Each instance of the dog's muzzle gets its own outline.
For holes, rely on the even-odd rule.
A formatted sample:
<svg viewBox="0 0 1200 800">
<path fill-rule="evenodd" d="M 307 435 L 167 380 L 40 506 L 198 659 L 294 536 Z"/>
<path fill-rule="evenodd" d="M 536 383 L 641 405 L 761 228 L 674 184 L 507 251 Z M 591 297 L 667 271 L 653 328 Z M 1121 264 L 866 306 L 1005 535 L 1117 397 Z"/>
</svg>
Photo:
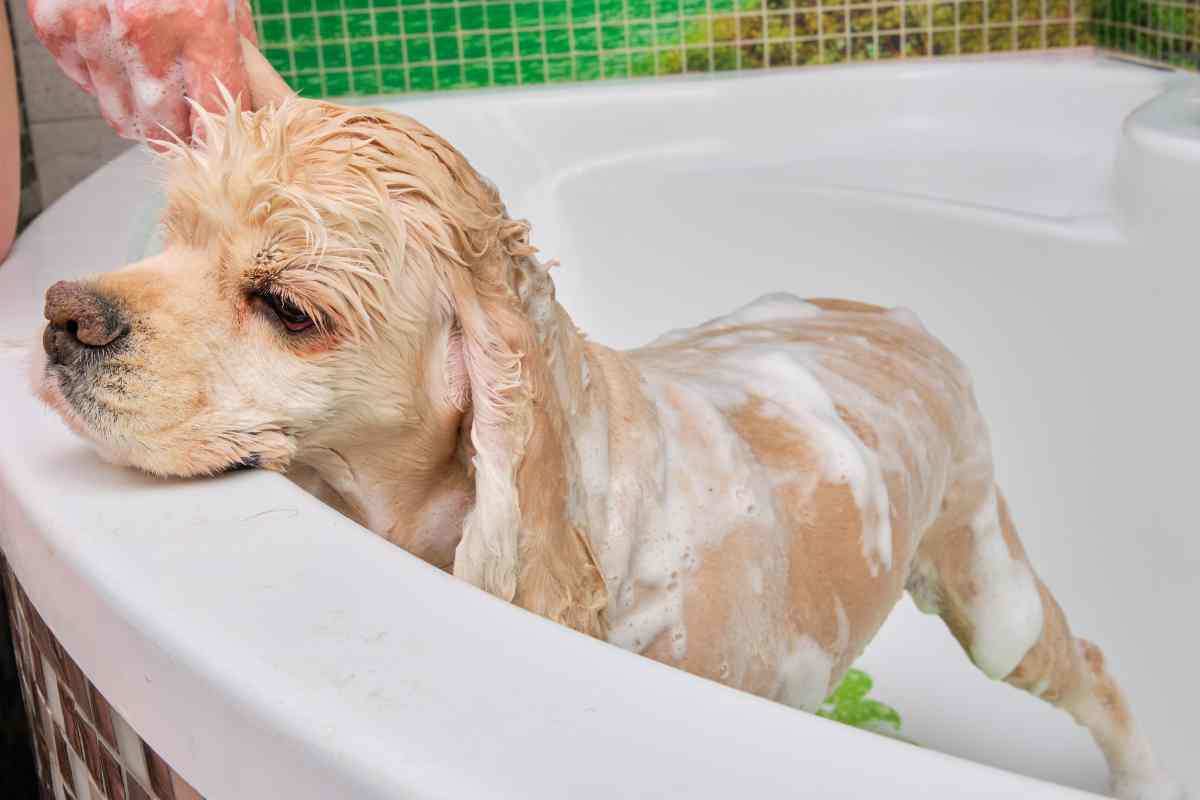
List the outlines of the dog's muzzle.
<svg viewBox="0 0 1200 800">
<path fill-rule="evenodd" d="M 83 354 L 102 355 L 129 333 L 129 325 L 117 305 L 80 283 L 61 281 L 47 289 L 44 314 L 48 322 L 43 334 L 43 347 L 51 363 L 61 365 L 73 363 Z"/>
</svg>

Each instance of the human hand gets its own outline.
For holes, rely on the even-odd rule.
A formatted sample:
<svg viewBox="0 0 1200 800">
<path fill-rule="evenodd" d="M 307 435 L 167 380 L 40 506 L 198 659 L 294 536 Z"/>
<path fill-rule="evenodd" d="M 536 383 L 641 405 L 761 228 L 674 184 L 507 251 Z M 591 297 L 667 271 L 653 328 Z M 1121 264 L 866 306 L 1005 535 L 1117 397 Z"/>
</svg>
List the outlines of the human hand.
<svg viewBox="0 0 1200 800">
<path fill-rule="evenodd" d="M 218 81 L 235 97 L 246 90 L 246 71 L 240 39 L 256 40 L 251 13 L 246 0 L 26 0 L 36 32 L 69 77 L 98 100 L 102 116 L 124 138 L 168 139 L 167 131 L 187 141 L 191 136 L 195 119 L 188 98 L 211 110 L 221 107 Z"/>
</svg>

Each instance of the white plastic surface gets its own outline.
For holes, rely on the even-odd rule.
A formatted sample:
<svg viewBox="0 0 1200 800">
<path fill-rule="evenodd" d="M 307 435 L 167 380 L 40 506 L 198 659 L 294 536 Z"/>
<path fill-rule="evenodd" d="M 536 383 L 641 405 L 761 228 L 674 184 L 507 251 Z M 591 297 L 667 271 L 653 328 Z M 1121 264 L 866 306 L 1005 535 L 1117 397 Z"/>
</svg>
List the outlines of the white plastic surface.
<svg viewBox="0 0 1200 800">
<path fill-rule="evenodd" d="M 972 366 L 993 432 L 1000 473 L 1032 561 L 1058 596 L 1077 632 L 1102 644 L 1166 766 L 1200 792 L 1195 740 L 1200 543 L 1196 535 L 1195 453 L 1200 451 L 1194 325 L 1195 265 L 1145 258 L 1113 222 L 1113 169 L 1124 117 L 1180 77 L 1105 61 L 892 65 L 706 80 L 663 81 L 401 100 L 395 104 L 446 136 L 502 187 L 514 214 L 528 216 L 545 255 L 560 258 L 559 297 L 593 339 L 627 346 L 719 314 L 771 289 L 909 306 Z M 1025 775 L 1096 791 L 1104 787 L 1104 768 L 1088 737 L 1064 715 L 974 671 L 941 624 L 903 602 L 862 661 L 922 749 L 843 727 L 677 672 L 554 626 L 454 581 L 349 523 L 274 474 L 242 473 L 208 481 L 161 481 L 105 465 L 29 397 L 19 357 L 0 355 L 0 542 L 46 621 L 99 688 L 161 754 L 210 800 L 351 798 L 1070 797 L 1073 792 Z M 35 222 L 0 271 L 0 335 L 36 340 L 42 292 L 52 281 L 116 266 L 147 247 L 147 217 L 156 206 L 146 156 L 130 153 L 82 184 Z"/>
</svg>

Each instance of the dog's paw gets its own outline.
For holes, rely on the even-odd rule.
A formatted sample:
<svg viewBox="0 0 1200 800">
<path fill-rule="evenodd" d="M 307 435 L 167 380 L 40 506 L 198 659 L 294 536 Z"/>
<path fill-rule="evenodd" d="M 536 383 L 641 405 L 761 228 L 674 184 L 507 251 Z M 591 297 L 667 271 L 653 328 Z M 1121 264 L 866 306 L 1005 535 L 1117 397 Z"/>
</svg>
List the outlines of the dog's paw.
<svg viewBox="0 0 1200 800">
<path fill-rule="evenodd" d="M 1111 787 L 1111 794 L 1119 800 L 1189 800 L 1189 794 L 1183 786 L 1160 772 L 1148 775 L 1127 774 L 1114 777 Z"/>
</svg>

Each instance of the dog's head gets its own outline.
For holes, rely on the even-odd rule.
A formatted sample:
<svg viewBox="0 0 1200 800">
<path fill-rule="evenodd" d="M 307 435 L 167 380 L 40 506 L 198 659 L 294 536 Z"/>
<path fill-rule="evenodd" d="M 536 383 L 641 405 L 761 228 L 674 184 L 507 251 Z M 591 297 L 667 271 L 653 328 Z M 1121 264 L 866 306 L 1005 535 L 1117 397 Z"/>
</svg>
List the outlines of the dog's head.
<svg viewBox="0 0 1200 800">
<path fill-rule="evenodd" d="M 202 115 L 200 145 L 167 148 L 166 251 L 117 271 L 51 287 L 46 296 L 45 359 L 35 378 L 39 395 L 110 460 L 162 475 L 198 476 L 249 466 L 284 471 L 308 449 L 370 441 L 380 431 L 424 431 L 420 446 L 395 456 L 414 470 L 431 469 L 461 442 L 475 469 L 475 499 L 456 558 L 455 573 L 511 600 L 546 544 L 575 556 L 549 555 L 550 560 L 587 562 L 586 541 L 567 518 L 565 491 L 533 498 L 523 487 L 561 483 L 571 457 L 546 357 L 546 327 L 559 312 L 548 275 L 531 256 L 526 223 L 509 219 L 495 190 L 446 142 L 410 118 L 292 98 L 257 110 Z M 562 585 L 551 605 L 589 603 L 589 619 L 598 620 L 602 583 L 589 565 L 585 588 Z M 534 608 L 561 618 L 563 609 Z"/>
</svg>

